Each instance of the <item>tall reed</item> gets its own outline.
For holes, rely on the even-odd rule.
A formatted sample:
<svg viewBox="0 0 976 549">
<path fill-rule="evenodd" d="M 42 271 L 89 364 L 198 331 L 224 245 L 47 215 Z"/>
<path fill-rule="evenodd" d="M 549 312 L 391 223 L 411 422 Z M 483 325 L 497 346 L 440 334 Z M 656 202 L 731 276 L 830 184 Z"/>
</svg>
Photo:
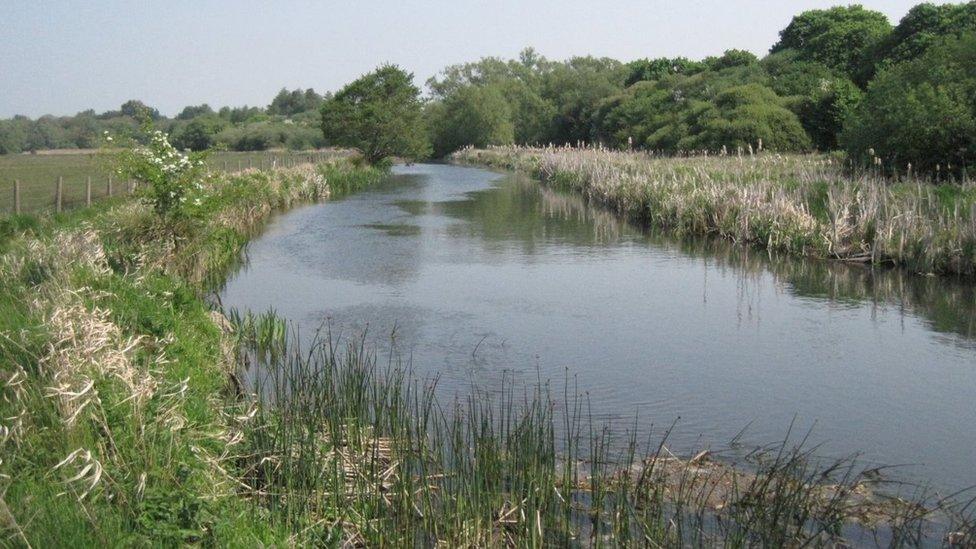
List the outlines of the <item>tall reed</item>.
<svg viewBox="0 0 976 549">
<path fill-rule="evenodd" d="M 684 234 L 715 234 L 739 242 L 755 244 L 777 251 L 857 262 L 902 265 L 918 273 L 937 273 L 976 276 L 976 185 L 971 181 L 937 184 L 919 179 L 888 180 L 867 171 L 851 177 L 831 156 L 763 154 L 740 156 L 659 157 L 644 153 L 611 151 L 597 148 L 549 148 L 495 147 L 484 150 L 466 149 L 452 155 L 453 161 L 527 171 L 549 184 L 569 188 L 594 201 L 604 204 L 639 222 L 662 227 Z"/>
</svg>

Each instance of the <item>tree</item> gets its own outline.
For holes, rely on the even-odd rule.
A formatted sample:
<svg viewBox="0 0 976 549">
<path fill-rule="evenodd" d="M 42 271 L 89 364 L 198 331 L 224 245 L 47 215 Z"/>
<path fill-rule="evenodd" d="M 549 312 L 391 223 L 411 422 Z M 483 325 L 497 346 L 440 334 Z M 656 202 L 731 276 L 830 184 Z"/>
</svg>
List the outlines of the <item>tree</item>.
<svg viewBox="0 0 976 549">
<path fill-rule="evenodd" d="M 316 110 L 320 107 L 323 97 L 310 88 L 306 90 L 297 89 L 293 91 L 282 88 L 268 107 L 267 112 L 272 115 L 292 116 L 307 111 Z"/>
<path fill-rule="evenodd" d="M 186 106 L 176 117 L 177 120 L 190 120 L 197 117 L 207 115 L 211 115 L 215 114 L 212 108 L 207 103 L 195 106 Z"/>
<path fill-rule="evenodd" d="M 786 103 L 799 118 L 801 123 L 811 138 L 815 147 L 822 151 L 833 150 L 838 146 L 837 139 L 847 115 L 861 100 L 863 92 L 856 84 L 844 75 L 815 61 L 798 61 L 796 50 L 785 50 L 768 56 L 762 62 L 769 77 L 769 85 L 777 94 L 786 99 Z"/>
<path fill-rule="evenodd" d="M 147 118 L 151 120 L 157 120 L 162 117 L 157 109 L 147 106 L 143 102 L 136 100 L 130 100 L 122 104 L 119 111 L 121 115 L 141 120 Z"/>
<path fill-rule="evenodd" d="M 442 156 L 467 146 L 484 147 L 490 145 L 511 144 L 514 139 L 514 128 L 511 118 L 511 110 L 502 93 L 494 86 L 481 87 L 467 86 L 454 93 L 442 102 L 433 104 L 429 108 L 433 146 L 435 155 Z"/>
<path fill-rule="evenodd" d="M 420 90 L 412 82 L 413 76 L 394 65 L 385 65 L 347 85 L 321 106 L 322 128 L 325 139 L 331 144 L 358 149 L 368 163 L 375 163 L 392 156 L 400 156 L 410 159 L 423 157 L 429 154 L 430 150 L 423 118 Z"/>
<path fill-rule="evenodd" d="M 913 7 L 886 38 L 876 45 L 869 57 L 865 59 L 858 76 L 860 83 L 867 83 L 881 69 L 893 64 L 918 58 L 931 46 L 939 43 L 945 38 L 960 35 L 967 32 L 976 32 L 976 0 L 967 3 L 936 5 L 927 2 Z"/>
<path fill-rule="evenodd" d="M 640 81 L 655 81 L 672 74 L 681 74 L 688 75 L 700 72 L 707 68 L 704 62 L 689 60 L 683 57 L 670 58 L 642 59 L 627 63 L 629 74 L 623 84 L 628 87 Z"/>
<path fill-rule="evenodd" d="M 976 163 L 976 53 L 976 35 L 969 34 L 961 38 L 951 38 L 936 46 L 932 46 L 918 59 L 897 64 L 879 74 L 869 86 L 865 97 L 859 107 L 849 118 L 841 135 L 841 142 L 853 158 L 869 164 L 876 156 L 889 168 L 905 170 L 910 163 L 915 171 L 944 174 L 951 170 L 957 172 Z"/>
<path fill-rule="evenodd" d="M 884 14 L 865 9 L 859 5 L 823 9 L 804 12 L 794 17 L 789 25 L 781 32 L 779 42 L 772 47 L 771 54 L 789 49 L 796 50 L 801 61 L 815 61 L 851 77 L 857 73 L 865 58 L 873 48 L 891 32 L 891 25 Z"/>
<path fill-rule="evenodd" d="M 203 151 L 212 148 L 216 142 L 216 136 L 226 126 L 226 122 L 212 113 L 211 115 L 197 116 L 185 124 L 177 127 L 173 132 L 171 142 L 178 150 Z"/>
</svg>

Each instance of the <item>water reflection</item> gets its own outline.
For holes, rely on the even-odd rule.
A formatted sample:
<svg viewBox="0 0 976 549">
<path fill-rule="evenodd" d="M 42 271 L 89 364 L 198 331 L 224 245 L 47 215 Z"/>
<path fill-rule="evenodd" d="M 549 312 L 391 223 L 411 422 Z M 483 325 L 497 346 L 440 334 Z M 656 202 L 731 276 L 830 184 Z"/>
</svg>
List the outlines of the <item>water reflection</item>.
<svg viewBox="0 0 976 549">
<path fill-rule="evenodd" d="M 976 482 L 976 473 L 968 457 L 976 450 L 974 391 L 976 387 L 975 298 L 972 286 L 945 279 L 911 276 L 899 271 L 774 256 L 712 238 L 675 239 L 641 230 L 575 196 L 553 191 L 523 178 L 452 166 L 404 167 L 387 183 L 343 200 L 295 210 L 275 220 L 249 250 L 249 263 L 222 292 L 224 305 L 262 311 L 272 308 L 311 331 L 326 321 L 349 336 L 368 331 L 379 350 L 401 354 L 421 377 L 439 376 L 439 388 L 447 398 L 467 392 L 472 384 L 491 388 L 506 371 L 521 372 L 526 379 L 570 379 L 587 393 L 594 416 L 630 422 L 639 410 L 642 425 L 667 425 L 680 416 L 672 441 L 678 447 L 725 443 L 749 423 L 752 441 L 776 441 L 796 417 L 800 431 L 816 423 L 817 441 L 836 454 L 862 449 L 870 461 L 919 464 L 919 473 L 949 487 Z"/>
</svg>

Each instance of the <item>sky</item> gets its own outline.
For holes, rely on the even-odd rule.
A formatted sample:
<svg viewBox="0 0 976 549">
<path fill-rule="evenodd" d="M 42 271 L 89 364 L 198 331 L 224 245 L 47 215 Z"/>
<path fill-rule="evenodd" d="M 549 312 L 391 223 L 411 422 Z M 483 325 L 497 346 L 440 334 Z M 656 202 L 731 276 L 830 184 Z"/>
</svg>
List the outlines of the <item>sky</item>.
<svg viewBox="0 0 976 549">
<path fill-rule="evenodd" d="M 551 60 L 579 55 L 607 56 L 626 61 L 644 57 L 681 56 L 698 59 L 735 47 L 764 55 L 794 14 L 809 9 L 826 8 L 843 2 L 811 0 L 657 0 L 600 2 L 595 0 L 495 1 L 433 0 L 427 2 L 358 0 L 330 1 L 166 0 L 98 1 L 5 0 L 0 21 L 0 116 L 68 115 L 91 108 L 99 112 L 116 108 L 128 99 L 139 99 L 171 116 L 190 104 L 208 103 L 212 106 L 267 105 L 281 87 L 332 91 L 383 63 L 395 63 L 414 73 L 418 86 L 448 65 L 491 56 L 510 58 L 529 45 Z M 883 12 L 895 23 L 919 0 L 859 0 L 865 7 Z"/>
</svg>

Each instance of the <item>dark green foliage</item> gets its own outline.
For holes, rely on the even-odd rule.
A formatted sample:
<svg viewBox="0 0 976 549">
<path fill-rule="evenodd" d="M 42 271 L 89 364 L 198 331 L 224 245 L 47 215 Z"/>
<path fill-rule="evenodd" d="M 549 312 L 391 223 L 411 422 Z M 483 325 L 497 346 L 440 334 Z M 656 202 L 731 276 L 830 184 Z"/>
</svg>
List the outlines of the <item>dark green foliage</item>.
<svg viewBox="0 0 976 549">
<path fill-rule="evenodd" d="M 727 51 L 720 57 L 710 57 L 705 59 L 704 64 L 709 70 L 719 70 L 736 67 L 747 66 L 758 63 L 758 58 L 753 53 L 743 50 L 733 49 Z"/>
<path fill-rule="evenodd" d="M 512 144 L 514 137 L 514 128 L 510 108 L 505 98 L 499 89 L 493 86 L 478 87 L 468 86 L 457 91 L 442 102 L 431 104 L 428 108 L 428 115 L 434 154 L 440 157 L 467 146 L 484 147 L 490 145 Z"/>
<path fill-rule="evenodd" d="M 935 5 L 931 3 L 924 3 L 913 7 L 888 36 L 875 47 L 869 58 L 865 60 L 858 76 L 861 83 L 866 83 L 880 70 L 893 64 L 918 58 L 931 46 L 950 36 L 958 36 L 966 32 L 976 32 L 976 2 L 971 1 L 966 3 Z"/>
<path fill-rule="evenodd" d="M 891 32 L 891 26 L 885 15 L 875 11 L 867 10 L 859 5 L 836 7 L 825 10 L 811 10 L 794 17 L 790 24 L 780 34 L 780 41 L 772 47 L 771 54 L 790 49 L 797 51 L 800 60 L 815 61 L 849 76 L 857 73 L 866 55 Z"/>
<path fill-rule="evenodd" d="M 227 122 L 213 114 L 196 117 L 186 123 L 176 127 L 171 136 L 171 143 L 180 150 L 203 151 L 211 148 L 216 144 L 216 136 L 227 124 Z"/>
<path fill-rule="evenodd" d="M 707 68 L 705 62 L 693 61 L 683 57 L 671 58 L 642 59 L 630 62 L 626 66 L 630 72 L 625 81 L 625 86 L 630 86 L 641 81 L 655 81 L 673 74 L 681 74 L 688 75 L 703 71 Z"/>
<path fill-rule="evenodd" d="M 429 145 L 424 124 L 419 89 L 412 82 L 413 76 L 394 65 L 385 65 L 347 85 L 333 97 L 323 103 L 321 109 L 323 134 L 330 144 L 358 149 L 369 163 L 374 163 L 393 156 L 408 158 L 422 158 L 429 154 Z"/>
<path fill-rule="evenodd" d="M 176 117 L 177 120 L 190 120 L 197 117 L 216 114 L 208 104 L 205 103 L 197 106 L 186 106 Z"/>
<path fill-rule="evenodd" d="M 739 147 L 758 147 L 760 138 L 765 148 L 788 151 L 807 149 L 811 145 L 795 114 L 786 108 L 788 103 L 766 85 L 768 77 L 754 59 L 736 52 L 729 52 L 722 61 L 714 60 L 711 65 L 728 67 L 720 70 L 707 70 L 688 76 L 677 74 L 669 75 L 656 82 L 639 82 L 622 93 L 603 102 L 594 118 L 597 135 L 602 141 L 617 147 L 631 146 L 673 153 L 696 150 L 720 151 L 723 147 L 734 152 Z"/>
<path fill-rule="evenodd" d="M 919 59 L 898 64 L 882 72 L 871 84 L 861 105 L 850 118 L 841 136 L 842 143 L 852 157 L 867 163 L 877 156 L 888 168 L 905 171 L 910 163 L 916 171 L 950 173 L 957 173 L 976 162 L 976 35 L 969 35 L 930 47 Z"/>
<path fill-rule="evenodd" d="M 796 113 L 816 148 L 823 151 L 837 149 L 837 136 L 841 130 L 845 117 L 859 102 L 863 93 L 849 78 L 819 63 L 811 61 L 798 61 L 796 50 L 786 50 L 768 56 L 762 63 L 770 77 L 769 85 L 777 94 L 786 99 L 790 109 Z"/>
</svg>

